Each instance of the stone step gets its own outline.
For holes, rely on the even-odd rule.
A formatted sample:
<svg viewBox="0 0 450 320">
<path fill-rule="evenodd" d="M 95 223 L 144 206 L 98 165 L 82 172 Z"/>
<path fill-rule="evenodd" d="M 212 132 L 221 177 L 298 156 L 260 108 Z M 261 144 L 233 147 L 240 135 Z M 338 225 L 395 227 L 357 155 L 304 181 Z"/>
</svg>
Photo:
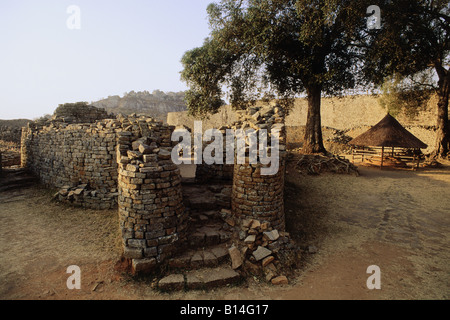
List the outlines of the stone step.
<svg viewBox="0 0 450 320">
<path fill-rule="evenodd" d="M 190 290 L 209 289 L 238 283 L 241 279 L 240 274 L 229 267 L 219 267 L 214 269 L 208 268 L 202 269 L 189 272 L 186 275 L 186 289 Z"/>
<path fill-rule="evenodd" d="M 189 218 L 190 216 L 190 223 L 198 227 L 213 223 L 223 223 L 223 219 L 221 218 L 220 211 L 218 210 L 210 210 L 206 211 L 202 210 L 203 211 L 190 211 Z"/>
<path fill-rule="evenodd" d="M 187 290 L 209 289 L 238 283 L 241 279 L 240 274 L 229 267 L 225 267 L 212 268 L 205 268 L 185 273 L 178 273 L 169 275 L 161 279 L 158 283 L 159 289 L 164 291 Z"/>
<path fill-rule="evenodd" d="M 169 269 L 174 270 L 193 270 L 202 268 L 207 267 L 215 267 L 229 262 L 229 254 L 227 246 L 224 244 L 212 246 L 202 249 L 193 250 L 189 250 L 185 252 L 180 255 L 170 259 L 169 264 Z"/>
<path fill-rule="evenodd" d="M 231 232 L 222 229 L 224 223 L 218 222 L 213 223 L 209 223 L 204 225 L 191 226 L 187 242 L 191 248 L 201 248 L 206 246 L 210 246 L 228 242 L 231 238 Z"/>
<path fill-rule="evenodd" d="M 190 184 L 186 184 L 182 186 L 183 194 L 183 198 L 185 206 L 189 208 L 193 211 L 205 211 L 224 208 L 230 208 L 231 204 L 231 185 L 208 185 Z"/>
<path fill-rule="evenodd" d="M 207 194 L 198 194 L 187 196 L 186 197 L 183 193 L 183 199 L 185 206 L 191 209 L 192 210 L 212 210 L 217 209 L 219 208 L 215 197 L 210 195 L 211 194 L 205 193 Z"/>
</svg>

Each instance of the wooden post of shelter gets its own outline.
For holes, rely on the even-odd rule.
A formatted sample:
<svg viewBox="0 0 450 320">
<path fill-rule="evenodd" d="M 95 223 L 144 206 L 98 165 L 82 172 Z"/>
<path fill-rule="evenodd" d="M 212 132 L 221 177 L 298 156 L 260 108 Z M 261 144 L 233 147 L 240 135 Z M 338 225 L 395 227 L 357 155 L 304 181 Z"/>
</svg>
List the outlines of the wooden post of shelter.
<svg viewBox="0 0 450 320">
<path fill-rule="evenodd" d="M 417 164 L 416 170 L 419 170 L 421 157 L 420 156 L 420 149 L 415 149 L 415 155 L 417 152 L 417 159 L 418 157 Z"/>
<path fill-rule="evenodd" d="M 384 155 L 384 145 L 382 148 L 381 158 L 381 162 L 380 169 L 384 168 L 383 167 Z"/>
</svg>

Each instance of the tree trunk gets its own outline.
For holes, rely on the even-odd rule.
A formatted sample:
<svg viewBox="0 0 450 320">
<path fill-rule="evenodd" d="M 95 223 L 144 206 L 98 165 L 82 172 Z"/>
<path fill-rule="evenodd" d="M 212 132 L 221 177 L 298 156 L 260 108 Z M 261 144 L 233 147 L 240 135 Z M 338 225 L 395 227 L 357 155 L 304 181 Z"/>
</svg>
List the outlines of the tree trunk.
<svg viewBox="0 0 450 320">
<path fill-rule="evenodd" d="M 435 154 L 438 157 L 445 157 L 449 155 L 450 147 L 450 139 L 449 120 L 448 105 L 449 101 L 450 85 L 450 71 L 444 69 L 443 73 L 441 68 L 441 73 L 439 73 L 438 108 L 437 117 L 438 115 L 437 124 L 437 132 Z"/>
<path fill-rule="evenodd" d="M 321 94 L 322 88 L 318 85 L 314 86 L 307 87 L 308 103 L 308 110 L 307 119 L 303 149 L 303 153 L 321 153 L 325 154 L 326 152 L 325 148 L 323 144 L 322 132 L 321 119 Z"/>
</svg>

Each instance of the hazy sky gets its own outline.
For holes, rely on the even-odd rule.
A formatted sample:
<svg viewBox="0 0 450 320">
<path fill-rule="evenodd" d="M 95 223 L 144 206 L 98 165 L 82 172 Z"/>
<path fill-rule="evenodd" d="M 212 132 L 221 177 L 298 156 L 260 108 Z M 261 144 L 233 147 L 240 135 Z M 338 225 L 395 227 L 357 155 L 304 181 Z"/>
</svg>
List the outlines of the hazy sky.
<svg viewBox="0 0 450 320">
<path fill-rule="evenodd" d="M 52 114 L 58 105 L 66 102 L 93 101 L 112 95 L 120 95 L 131 90 L 138 91 L 159 89 L 163 91 L 181 91 L 186 89 L 185 84 L 180 80 L 181 58 L 185 51 L 200 46 L 209 33 L 206 8 L 213 0 L 39 0 L 0 0 L 0 119 L 26 118 L 30 119 L 47 114 Z M 67 11 L 72 4 L 80 9 L 80 29 L 69 29 L 77 26 L 76 11 Z"/>
</svg>

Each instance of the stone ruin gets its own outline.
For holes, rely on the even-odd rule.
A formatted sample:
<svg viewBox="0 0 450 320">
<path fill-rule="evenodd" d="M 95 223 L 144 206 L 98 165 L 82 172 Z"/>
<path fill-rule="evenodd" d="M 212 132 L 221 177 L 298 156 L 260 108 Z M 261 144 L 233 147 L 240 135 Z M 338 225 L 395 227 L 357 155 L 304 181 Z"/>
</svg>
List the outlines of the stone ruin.
<svg viewBox="0 0 450 320">
<path fill-rule="evenodd" d="M 177 142 L 170 140 L 175 127 L 164 124 L 150 117 L 133 115 L 106 119 L 102 111 L 97 111 L 89 107 L 80 107 L 79 114 L 90 114 L 87 120 L 80 116 L 63 117 L 56 116 L 45 122 L 31 123 L 23 129 L 21 145 L 22 165 L 37 175 L 43 184 L 60 189 L 55 196 L 58 200 L 88 208 L 101 209 L 117 208 L 123 249 L 123 258 L 130 263 L 132 274 L 160 273 L 159 288 L 163 290 L 204 288 L 213 285 L 232 283 L 249 274 L 260 276 L 275 284 L 287 283 L 287 279 L 283 274 L 285 252 L 296 251 L 285 229 L 284 204 L 285 144 L 284 111 L 276 105 L 265 108 L 252 108 L 247 111 L 241 111 L 239 120 L 231 126 L 221 128 L 221 133 L 228 129 L 252 129 L 257 132 L 263 129 L 271 133 L 273 128 L 279 130 L 279 171 L 274 175 L 261 175 L 261 169 L 268 165 L 249 163 L 250 151 L 247 140 L 245 164 L 204 164 L 197 165 L 196 179 L 182 178 L 180 167 L 172 163 L 171 152 Z M 100 115 L 100 120 L 92 121 L 92 114 Z"/>
</svg>

